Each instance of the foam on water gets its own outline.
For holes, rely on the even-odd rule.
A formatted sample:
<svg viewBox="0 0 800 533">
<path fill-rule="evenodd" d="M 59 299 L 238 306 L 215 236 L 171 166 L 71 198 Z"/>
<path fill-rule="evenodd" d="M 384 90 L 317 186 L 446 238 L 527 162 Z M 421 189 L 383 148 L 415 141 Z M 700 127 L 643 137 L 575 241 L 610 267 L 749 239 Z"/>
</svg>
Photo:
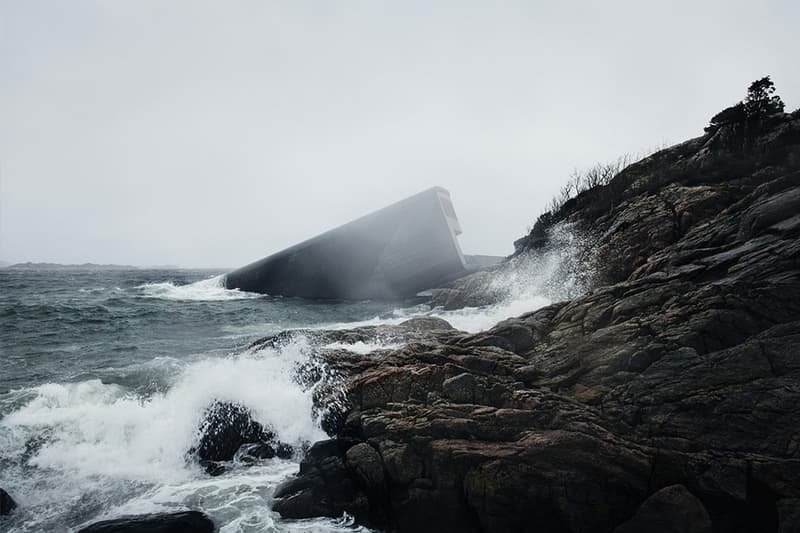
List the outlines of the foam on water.
<svg viewBox="0 0 800 533">
<path fill-rule="evenodd" d="M 232 523 L 257 520 L 259 527 L 273 523 L 267 503 L 274 485 L 296 469 L 296 463 L 274 460 L 271 464 L 238 471 L 220 478 L 209 478 L 185 453 L 197 442 L 202 413 L 215 400 L 238 402 L 250 408 L 258 421 L 273 428 L 280 440 L 297 445 L 326 438 L 312 415 L 312 390 L 303 389 L 295 380 L 296 366 L 308 359 L 307 344 L 302 340 L 277 350 L 270 348 L 223 358 L 207 359 L 187 365 L 167 391 L 142 399 L 122 387 L 93 380 L 63 384 L 46 384 L 12 394 L 28 400 L 0 421 L 0 457 L 4 462 L 35 467 L 36 475 L 25 474 L 18 468 L 8 468 L 4 485 L 33 517 L 18 531 L 35 530 L 63 510 L 76 507 L 89 491 L 105 506 L 111 506 L 114 516 L 138 510 L 150 512 L 162 508 L 189 506 L 200 496 L 214 502 L 213 494 L 220 494 L 220 506 L 234 505 L 222 514 Z M 226 486 L 246 500 L 246 512 L 225 495 Z M 246 517 L 258 507 L 261 518 Z M 130 494 L 140 493 L 142 488 L 150 488 L 130 501 Z M 247 503 L 247 498 L 258 500 L 261 506 Z"/>
<path fill-rule="evenodd" d="M 183 301 L 217 301 L 259 298 L 264 297 L 261 294 L 241 291 L 237 289 L 227 289 L 224 285 L 225 275 L 219 275 L 211 278 L 184 285 L 177 285 L 171 282 L 147 283 L 136 287 L 144 297 Z"/>
<path fill-rule="evenodd" d="M 473 333 L 488 329 L 505 319 L 534 311 L 555 302 L 571 299 L 587 291 L 591 284 L 593 271 L 590 244 L 587 237 L 568 224 L 558 224 L 549 231 L 550 244 L 539 251 L 515 258 L 496 270 L 485 285 L 474 289 L 493 296 L 497 303 L 478 307 L 467 307 L 455 310 L 431 309 L 425 305 L 396 309 L 388 316 L 377 316 L 371 319 L 355 322 L 343 322 L 314 326 L 319 329 L 346 329 L 355 327 L 388 324 L 395 325 L 414 317 L 431 316 L 444 319 L 457 329 Z"/>
<path fill-rule="evenodd" d="M 354 343 L 335 342 L 325 345 L 324 348 L 333 349 L 343 349 L 360 354 L 367 354 L 377 350 L 391 350 L 400 348 L 403 344 L 395 343 L 385 343 L 376 340 L 370 342 L 358 341 Z"/>
<path fill-rule="evenodd" d="M 303 314 L 317 309 L 288 299 L 281 303 L 283 314 L 273 314 L 272 301 L 235 302 L 262 296 L 224 288 L 222 276 L 182 285 L 147 277 L 151 282 L 128 289 L 114 289 L 114 306 L 135 305 L 147 310 L 146 321 L 126 342 L 145 347 L 151 326 L 175 311 L 177 300 L 183 312 L 202 309 L 204 314 L 188 315 L 180 342 L 198 338 L 202 348 L 181 354 L 171 350 L 148 352 L 145 358 L 134 352 L 112 365 L 95 353 L 95 367 L 87 366 L 76 382 L 57 382 L 14 390 L 0 396 L 0 482 L 21 505 L 5 524 L 15 533 L 58 530 L 120 515 L 200 507 L 216 520 L 222 533 L 274 531 L 353 531 L 349 520 L 282 521 L 271 510 L 274 487 L 298 468 L 296 462 L 273 459 L 248 468 L 236 465 L 220 477 L 210 477 L 185 455 L 200 437 L 197 432 L 204 409 L 215 400 L 238 402 L 251 409 L 256 420 L 273 427 L 281 441 L 297 444 L 326 438 L 312 413 L 312 391 L 297 382 L 296 368 L 309 361 L 311 347 L 302 338 L 285 346 L 222 356 L 232 344 L 207 345 L 218 337 L 190 327 L 216 318 L 217 336 L 221 333 L 237 342 L 240 337 L 264 335 L 292 327 L 343 329 L 367 325 L 396 324 L 417 316 L 441 317 L 460 330 L 475 332 L 490 328 L 501 320 L 535 310 L 552 302 L 573 298 L 588 289 L 591 272 L 582 237 L 563 224 L 551 230 L 551 246 L 503 265 L 480 289 L 494 296 L 495 304 L 450 311 L 420 305 L 397 309 L 366 320 L 348 322 L 346 317 L 367 317 L 367 307 L 354 314 L 333 306 L 324 314 Z M 107 348 L 135 322 L 124 313 L 113 319 L 121 328 L 97 333 L 90 341 Z M 334 343 L 327 346 L 365 353 L 400 346 L 378 340 L 351 344 Z M 70 341 L 81 354 L 88 344 L 78 335 Z M 160 377 L 156 387 L 142 386 L 156 374 Z M 204 305 L 205 300 L 224 302 L 213 306 Z"/>
</svg>

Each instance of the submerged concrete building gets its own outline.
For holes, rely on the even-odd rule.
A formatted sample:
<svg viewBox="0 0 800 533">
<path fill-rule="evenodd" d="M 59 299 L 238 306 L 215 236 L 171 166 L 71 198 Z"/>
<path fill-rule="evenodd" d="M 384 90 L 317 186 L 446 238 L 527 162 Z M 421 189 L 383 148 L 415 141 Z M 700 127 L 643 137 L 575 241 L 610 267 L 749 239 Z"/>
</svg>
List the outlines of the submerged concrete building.
<svg viewBox="0 0 800 533">
<path fill-rule="evenodd" d="M 466 274 L 470 269 L 457 240 L 461 228 L 452 205 L 448 191 L 439 187 L 434 187 L 231 272 L 226 276 L 225 287 L 266 294 L 331 299 L 390 299 L 410 297 L 423 290 L 435 287 Z"/>
</svg>

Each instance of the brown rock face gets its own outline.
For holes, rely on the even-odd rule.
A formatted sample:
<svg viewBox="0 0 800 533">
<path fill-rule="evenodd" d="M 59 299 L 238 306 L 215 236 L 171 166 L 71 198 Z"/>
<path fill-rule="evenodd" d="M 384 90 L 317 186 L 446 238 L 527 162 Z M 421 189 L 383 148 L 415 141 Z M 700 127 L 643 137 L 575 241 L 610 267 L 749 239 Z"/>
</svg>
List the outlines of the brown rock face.
<svg viewBox="0 0 800 533">
<path fill-rule="evenodd" d="M 344 408 L 327 426 L 334 440 L 309 454 L 299 475 L 279 492 L 275 509 L 285 516 L 339 515 L 354 510 L 359 521 L 401 531 L 530 531 L 541 532 L 682 531 L 749 532 L 795 531 L 800 481 L 800 115 L 770 117 L 756 138 L 734 143 L 725 128 L 661 152 L 628 168 L 607 186 L 588 191 L 566 205 L 559 219 L 595 232 L 600 283 L 583 296 L 511 318 L 480 334 L 468 335 L 438 323 L 405 330 L 405 347 L 375 356 L 328 350 L 320 356 L 344 383 Z M 360 330 L 316 334 L 357 338 L 370 332 Z M 535 254 L 540 236 L 519 248 Z"/>
</svg>

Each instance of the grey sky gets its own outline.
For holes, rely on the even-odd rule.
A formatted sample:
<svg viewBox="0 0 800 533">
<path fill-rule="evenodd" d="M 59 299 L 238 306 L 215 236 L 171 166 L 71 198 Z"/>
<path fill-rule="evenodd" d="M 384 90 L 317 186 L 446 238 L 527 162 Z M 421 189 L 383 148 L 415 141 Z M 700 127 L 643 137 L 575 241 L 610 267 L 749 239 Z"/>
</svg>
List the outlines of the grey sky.
<svg viewBox="0 0 800 533">
<path fill-rule="evenodd" d="M 789 109 L 800 107 L 799 2 L 641 2 L 444 2 L 166 1 L 76 1 L 0 0 L 0 259 L 11 261 L 103 262 L 197 266 L 238 266 L 435 184 L 449 189 L 464 231 L 461 241 L 465 253 L 507 254 L 573 169 L 699 135 L 711 115 L 743 97 L 749 81 L 770 73 Z"/>
</svg>

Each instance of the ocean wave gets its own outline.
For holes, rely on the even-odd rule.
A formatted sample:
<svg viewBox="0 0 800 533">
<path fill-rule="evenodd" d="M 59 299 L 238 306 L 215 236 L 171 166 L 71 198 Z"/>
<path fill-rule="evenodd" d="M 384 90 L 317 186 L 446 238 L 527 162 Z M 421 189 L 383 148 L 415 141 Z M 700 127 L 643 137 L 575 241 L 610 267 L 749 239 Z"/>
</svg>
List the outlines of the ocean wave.
<svg viewBox="0 0 800 533">
<path fill-rule="evenodd" d="M 273 526 L 268 504 L 274 486 L 297 468 L 297 464 L 276 459 L 254 468 L 236 468 L 218 479 L 207 476 L 194 461 L 187 460 L 187 451 L 197 444 L 203 411 L 215 401 L 236 402 L 250 408 L 255 419 L 274 430 L 279 440 L 298 446 L 325 438 L 313 414 L 312 390 L 298 383 L 296 376 L 297 367 L 309 359 L 308 343 L 302 339 L 279 349 L 271 348 L 193 362 L 181 370 L 167 390 L 142 398 L 123 386 L 93 379 L 75 383 L 50 383 L 15 392 L 14 408 L 0 420 L 0 458 L 10 466 L 4 470 L 4 484 L 30 516 L 19 516 L 25 525 L 19 531 L 48 529 L 49 525 L 63 523 L 63 512 L 80 516 L 87 511 L 95 520 L 96 510 L 82 508 L 93 499 L 108 513 L 118 514 L 119 508 L 134 511 L 190 505 L 199 498 L 228 531 L 254 531 Z M 258 527 L 243 527 L 256 522 Z"/>
<path fill-rule="evenodd" d="M 219 275 L 211 278 L 184 285 L 177 285 L 171 282 L 148 283 L 135 287 L 143 297 L 180 301 L 222 301 L 261 298 L 262 294 L 241 291 L 237 289 L 227 289 L 224 285 L 224 275 Z"/>
</svg>

